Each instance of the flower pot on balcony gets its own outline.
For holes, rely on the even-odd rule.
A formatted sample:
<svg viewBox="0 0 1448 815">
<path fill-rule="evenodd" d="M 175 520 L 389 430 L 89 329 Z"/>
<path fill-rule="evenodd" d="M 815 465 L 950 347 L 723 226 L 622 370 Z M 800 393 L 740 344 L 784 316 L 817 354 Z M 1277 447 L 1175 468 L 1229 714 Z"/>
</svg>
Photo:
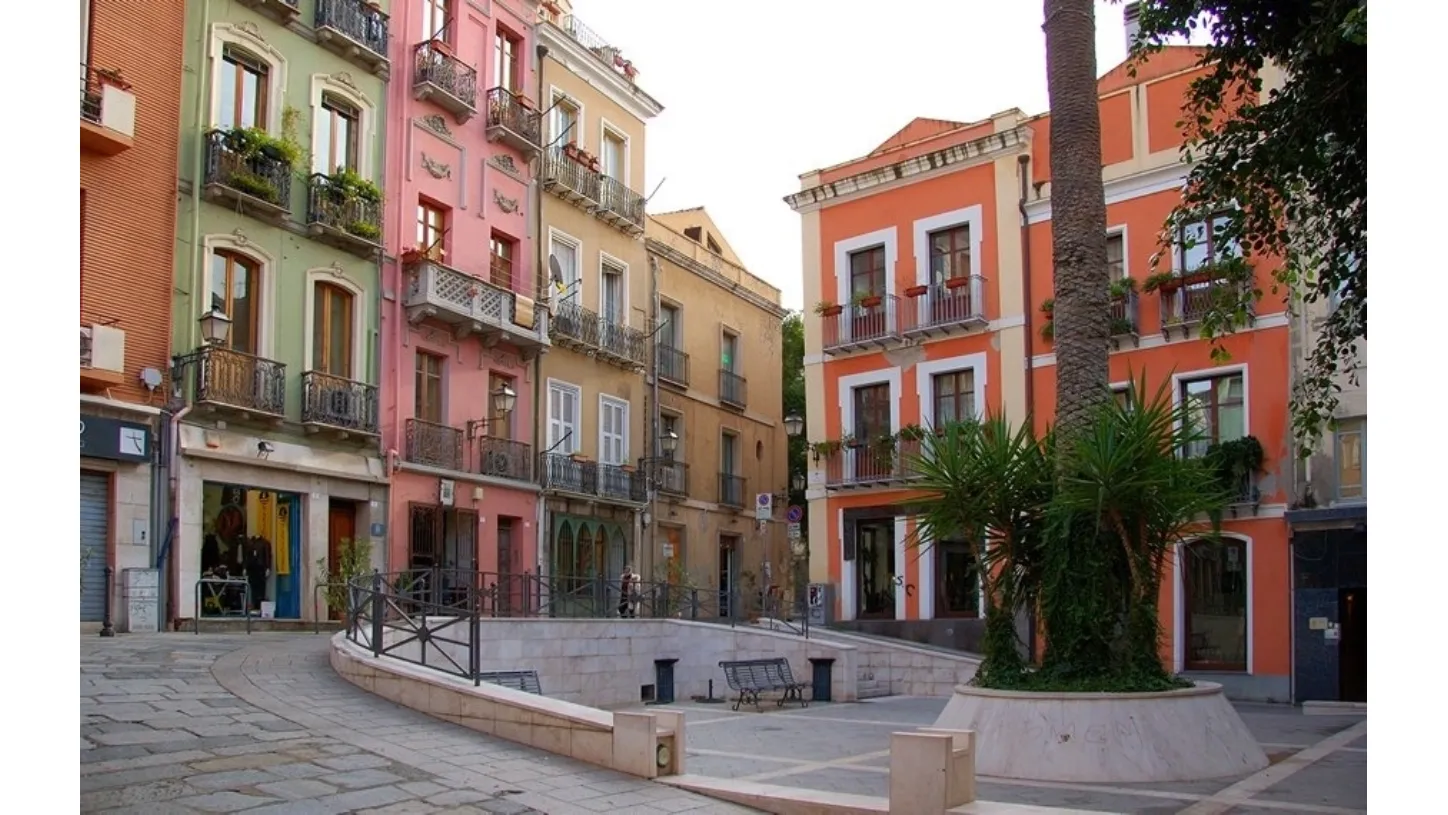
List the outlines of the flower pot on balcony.
<svg viewBox="0 0 1448 815">
<path fill-rule="evenodd" d="M 969 277 L 954 277 L 945 281 L 945 284 L 948 289 L 955 290 L 966 286 L 969 282 Z"/>
<path fill-rule="evenodd" d="M 872 295 L 861 298 L 859 301 L 859 305 L 864 308 L 872 308 L 880 305 L 883 299 L 881 295 Z"/>
<path fill-rule="evenodd" d="M 631 474 L 636 472 L 636 467 L 633 465 L 625 464 L 620 466 L 620 470 L 626 473 L 630 473 Z"/>
<path fill-rule="evenodd" d="M 574 453 L 570 455 L 571 460 L 577 463 L 586 463 L 589 461 L 589 457 L 585 454 L 579 453 Z"/>
<path fill-rule="evenodd" d="M 831 305 L 819 310 L 822 317 L 834 317 L 842 313 L 843 307 L 839 305 Z"/>
<path fill-rule="evenodd" d="M 924 285 L 917 285 L 907 288 L 905 291 L 906 296 L 912 298 L 917 298 L 924 295 L 928 292 L 928 286 Z"/>
</svg>

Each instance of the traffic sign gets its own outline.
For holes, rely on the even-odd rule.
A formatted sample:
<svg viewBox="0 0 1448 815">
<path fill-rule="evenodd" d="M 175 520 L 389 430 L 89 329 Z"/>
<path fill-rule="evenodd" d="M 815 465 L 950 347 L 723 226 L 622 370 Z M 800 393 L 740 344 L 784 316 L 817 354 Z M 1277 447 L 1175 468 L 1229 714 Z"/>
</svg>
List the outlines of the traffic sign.
<svg viewBox="0 0 1448 815">
<path fill-rule="evenodd" d="M 787 536 L 790 541 L 801 539 L 801 524 L 797 522 L 789 522 L 787 526 Z"/>
<path fill-rule="evenodd" d="M 792 505 L 788 507 L 786 519 L 788 522 L 797 524 L 802 520 L 804 512 L 802 507 L 796 505 Z"/>
</svg>

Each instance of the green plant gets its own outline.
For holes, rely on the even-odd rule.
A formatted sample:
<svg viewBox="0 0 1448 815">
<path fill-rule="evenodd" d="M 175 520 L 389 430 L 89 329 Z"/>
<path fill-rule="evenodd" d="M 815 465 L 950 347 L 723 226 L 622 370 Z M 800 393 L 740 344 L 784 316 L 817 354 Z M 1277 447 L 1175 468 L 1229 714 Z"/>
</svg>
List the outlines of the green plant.
<svg viewBox="0 0 1448 815">
<path fill-rule="evenodd" d="M 1110 331 L 1113 336 L 1135 333 L 1135 327 L 1131 321 L 1123 317 L 1113 317 L 1110 324 Z"/>
<path fill-rule="evenodd" d="M 1054 308 L 1054 298 L 1048 298 L 1041 303 L 1040 308 L 1040 312 L 1049 316 L 1053 316 Z"/>
<path fill-rule="evenodd" d="M 924 438 L 927 431 L 918 424 L 910 423 L 901 428 L 897 435 L 898 438 L 903 441 L 918 441 Z"/>
<path fill-rule="evenodd" d="M 1054 323 L 1053 319 L 1048 319 L 1042 323 L 1039 331 L 1040 335 L 1043 340 L 1050 341 L 1054 340 Z"/>
<path fill-rule="evenodd" d="M 826 457 L 837 453 L 843 446 L 841 441 L 835 440 L 824 440 L 826 441 L 817 442 L 810 445 L 810 450 L 816 457 Z"/>
<path fill-rule="evenodd" d="M 1109 288 L 1109 294 L 1111 298 L 1116 299 L 1124 298 L 1129 293 L 1137 291 L 1137 282 L 1134 278 L 1128 277 L 1122 277 L 1112 281 Z"/>
<path fill-rule="evenodd" d="M 1146 278 L 1142 284 L 1142 291 L 1146 293 L 1154 292 L 1178 279 L 1178 276 L 1171 271 L 1153 273 Z"/>
<path fill-rule="evenodd" d="M 358 237 L 375 242 L 381 238 L 381 228 L 377 225 L 370 222 L 357 220 L 349 222 L 344 226 L 345 231 Z"/>
<path fill-rule="evenodd" d="M 1215 474 L 1221 489 L 1236 497 L 1251 477 L 1262 471 L 1265 461 L 1265 451 L 1257 437 L 1248 435 L 1242 438 L 1210 445 L 1204 458 L 1206 463 Z"/>
<path fill-rule="evenodd" d="M 255 173 L 242 169 L 232 171 L 225 184 L 239 191 L 267 201 L 274 204 L 278 203 L 280 199 L 280 192 L 272 182 Z"/>
<path fill-rule="evenodd" d="M 371 571 L 371 543 L 365 539 L 341 538 L 337 563 L 328 564 L 326 556 L 316 561 L 315 585 L 321 588 L 329 611 L 339 614 L 346 613 L 348 600 L 348 584 Z"/>
<path fill-rule="evenodd" d="M 817 303 L 814 308 L 814 313 L 817 315 L 822 315 L 826 312 L 832 310 L 838 306 L 833 301 L 823 300 Z"/>
<path fill-rule="evenodd" d="M 374 183 L 354 171 L 339 167 L 328 177 L 330 190 L 335 200 L 340 201 L 360 200 L 372 204 L 380 203 L 382 199 L 381 191 Z"/>
</svg>

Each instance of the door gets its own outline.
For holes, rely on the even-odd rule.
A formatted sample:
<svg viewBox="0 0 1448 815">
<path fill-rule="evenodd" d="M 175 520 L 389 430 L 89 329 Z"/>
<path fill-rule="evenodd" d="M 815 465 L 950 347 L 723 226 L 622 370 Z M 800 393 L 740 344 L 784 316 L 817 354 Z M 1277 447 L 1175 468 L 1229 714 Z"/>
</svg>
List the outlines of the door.
<svg viewBox="0 0 1448 815">
<path fill-rule="evenodd" d="M 859 593 L 859 618 L 893 619 L 895 615 L 895 582 L 896 566 L 894 558 L 895 550 L 893 536 L 894 523 L 892 519 L 857 522 L 857 582 Z"/>
<path fill-rule="evenodd" d="M 81 580 L 80 608 L 81 622 L 100 622 L 104 621 L 107 554 L 109 534 L 110 479 L 108 474 L 82 471 L 80 475 L 80 532 Z"/>
<path fill-rule="evenodd" d="M 1340 701 L 1351 702 L 1367 702 L 1367 644 L 1366 591 L 1365 587 L 1339 589 L 1339 620 L 1340 630 L 1339 653 L 1339 687 Z"/>
<path fill-rule="evenodd" d="M 344 579 L 341 572 L 344 549 L 355 540 L 356 506 L 353 502 L 336 499 L 332 499 L 329 503 L 328 546 L 328 582 L 339 583 Z M 337 620 L 341 618 L 342 608 L 328 608 L 328 619 Z"/>
<path fill-rule="evenodd" d="M 718 573 L 719 617 L 728 618 L 732 616 L 735 597 L 735 579 L 737 567 L 736 559 L 739 543 L 738 536 L 727 535 L 721 537 L 718 552 Z"/>
<path fill-rule="evenodd" d="M 276 494 L 276 522 L 273 528 L 274 541 L 273 568 L 276 573 L 276 617 L 280 619 L 301 619 L 302 582 L 301 565 L 301 512 L 299 496 L 292 494 Z M 285 535 L 285 543 L 281 540 Z"/>
<path fill-rule="evenodd" d="M 891 474 L 894 456 L 893 445 L 887 441 L 892 434 L 890 386 L 888 382 L 856 388 L 853 393 L 854 423 L 853 434 L 855 447 L 846 455 L 851 465 L 845 476 L 852 481 L 869 481 L 884 478 Z"/>
</svg>

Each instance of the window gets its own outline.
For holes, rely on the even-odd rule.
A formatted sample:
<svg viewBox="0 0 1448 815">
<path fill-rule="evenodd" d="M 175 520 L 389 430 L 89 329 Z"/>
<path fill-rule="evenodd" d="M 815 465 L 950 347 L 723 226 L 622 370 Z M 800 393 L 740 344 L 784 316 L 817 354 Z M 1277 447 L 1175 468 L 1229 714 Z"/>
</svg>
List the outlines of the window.
<svg viewBox="0 0 1448 815">
<path fill-rule="evenodd" d="M 669 461 L 678 461 L 683 459 L 683 440 L 681 430 L 682 426 L 678 416 L 667 414 L 661 414 L 661 437 L 668 437 L 671 432 L 678 436 L 678 443 L 674 451 L 665 451 L 662 456 Z"/>
<path fill-rule="evenodd" d="M 1187 223 L 1181 226 L 1178 231 L 1178 241 L 1181 251 L 1183 272 L 1189 272 L 1204 266 L 1237 256 L 1239 252 L 1235 243 L 1227 241 L 1219 234 L 1227 224 L 1230 218 L 1225 214 L 1219 214 L 1209 218 Z"/>
<path fill-rule="evenodd" d="M 517 94 L 521 89 L 522 81 L 520 61 L 521 43 L 516 37 L 501 26 L 495 32 L 494 61 L 494 71 L 495 85 Z"/>
<path fill-rule="evenodd" d="M 565 302 L 577 300 L 579 284 L 578 268 L 579 246 L 575 243 L 553 235 L 550 239 L 550 254 L 557 260 L 561 270 L 562 298 Z"/>
<path fill-rule="evenodd" d="M 722 334 L 721 343 L 721 368 L 727 371 L 736 372 L 738 361 L 738 336 L 727 331 Z"/>
<path fill-rule="evenodd" d="M 320 121 L 316 123 L 319 152 L 315 165 L 318 172 L 330 174 L 342 169 L 354 172 L 358 170 L 359 111 L 350 104 L 331 94 L 323 94 Z"/>
<path fill-rule="evenodd" d="M 449 42 L 451 38 L 451 25 L 450 4 L 449 0 L 422 0 L 423 5 L 422 30 L 425 37 Z"/>
<path fill-rule="evenodd" d="M 1366 498 L 1365 470 L 1365 422 L 1361 419 L 1340 422 L 1335 432 L 1336 447 L 1335 456 L 1337 471 L 1337 495 L 1339 500 L 1360 500 Z"/>
<path fill-rule="evenodd" d="M 602 464 L 618 466 L 628 462 L 628 423 L 629 403 L 609 396 L 600 396 L 600 460 Z"/>
<path fill-rule="evenodd" d="M 312 352 L 312 370 L 349 379 L 352 373 L 353 293 L 337 285 L 328 283 L 317 283 L 314 294 Z"/>
<path fill-rule="evenodd" d="M 851 295 L 884 294 L 886 285 L 885 274 L 885 248 L 881 246 L 850 254 Z"/>
<path fill-rule="evenodd" d="M 213 254 L 210 287 L 210 310 L 225 313 L 231 321 L 227 348 L 252 355 L 259 353 L 258 344 L 260 309 L 260 264 L 248 257 L 230 251 L 218 251 Z"/>
<path fill-rule="evenodd" d="M 853 437 L 860 442 L 866 442 L 891 434 L 890 389 L 888 382 L 854 388 L 854 424 Z"/>
<path fill-rule="evenodd" d="M 1244 378 L 1241 373 L 1184 382 L 1182 397 L 1194 426 L 1202 436 L 1201 440 L 1191 444 L 1186 452 L 1188 456 L 1202 456 L 1211 445 L 1243 438 L 1246 434 Z"/>
<path fill-rule="evenodd" d="M 669 304 L 660 304 L 660 324 L 658 328 L 658 341 L 666 347 L 679 349 L 679 339 L 683 336 L 678 330 L 679 308 Z"/>
<path fill-rule="evenodd" d="M 513 263 L 516 250 L 516 242 L 505 236 L 495 233 L 490 238 L 490 280 L 493 285 L 509 291 L 513 291 Z"/>
<path fill-rule="evenodd" d="M 738 437 L 734 434 L 726 431 L 721 434 L 721 457 L 720 461 L 722 473 L 726 475 L 735 475 L 738 464 Z"/>
<path fill-rule="evenodd" d="M 936 617 L 978 617 L 980 604 L 979 577 L 976 571 L 976 554 L 969 543 L 959 541 L 941 542 L 933 547 L 936 552 Z"/>
<path fill-rule="evenodd" d="M 440 356 L 424 352 L 418 352 L 415 361 L 415 399 L 414 414 L 415 418 L 436 424 L 443 424 L 443 405 L 442 382 L 445 359 Z"/>
<path fill-rule="evenodd" d="M 1112 387 L 1112 395 L 1118 407 L 1129 410 L 1132 402 L 1132 389 L 1130 385 L 1117 387 Z"/>
<path fill-rule="evenodd" d="M 218 127 L 225 129 L 237 127 L 266 129 L 268 68 L 266 64 L 236 47 L 227 44 L 223 49 L 219 86 Z"/>
<path fill-rule="evenodd" d="M 512 413 L 504 414 L 497 412 L 492 394 L 505 386 L 517 392 L 517 387 L 513 378 L 495 373 L 490 373 L 489 377 L 487 403 L 488 407 L 488 423 L 485 431 L 488 437 L 498 439 L 511 439 Z"/>
<path fill-rule="evenodd" d="M 602 299 L 601 306 L 602 316 L 605 321 L 617 325 L 626 325 L 626 317 L 624 305 L 624 270 L 615 264 L 604 259 L 602 266 Z"/>
<path fill-rule="evenodd" d="M 447 213 L 445 209 L 426 200 L 420 200 L 418 206 L 417 235 L 417 247 L 427 252 L 429 258 L 440 261 L 444 256 L 443 245 L 446 232 Z"/>
<path fill-rule="evenodd" d="M 547 449 L 563 455 L 574 453 L 581 449 L 581 441 L 578 436 L 580 401 L 580 390 L 574 386 L 561 383 L 548 383 L 548 422 Z"/>
<path fill-rule="evenodd" d="M 626 154 L 625 140 L 606 128 L 603 135 L 603 148 L 601 152 L 601 169 L 604 175 L 615 180 L 624 181 Z"/>
<path fill-rule="evenodd" d="M 560 145 L 566 143 L 579 144 L 578 136 L 580 125 L 580 109 L 570 101 L 565 95 L 554 93 L 554 125 L 553 140 L 557 140 L 561 137 Z"/>
<path fill-rule="evenodd" d="M 971 268 L 971 253 L 970 228 L 967 223 L 929 234 L 931 284 L 942 284 L 949 279 L 969 276 Z"/>
<path fill-rule="evenodd" d="M 1224 539 L 1219 542 L 1196 542 L 1184 546 L 1182 556 L 1185 663 L 1186 669 L 1229 671 L 1245 671 L 1247 667 L 1247 555 L 1245 542 L 1233 539 Z"/>
<path fill-rule="evenodd" d="M 958 371 L 942 373 L 934 375 L 932 385 L 934 397 L 934 423 L 939 428 L 951 423 L 970 421 L 975 418 L 973 368 Z"/>
<path fill-rule="evenodd" d="M 723 254 L 722 249 L 712 235 L 706 234 L 705 239 L 706 247 L 715 254 L 721 255 Z"/>
<path fill-rule="evenodd" d="M 1125 267 L 1125 248 L 1123 231 L 1107 234 L 1106 249 L 1108 272 L 1112 280 L 1119 279 L 1129 275 Z"/>
</svg>

